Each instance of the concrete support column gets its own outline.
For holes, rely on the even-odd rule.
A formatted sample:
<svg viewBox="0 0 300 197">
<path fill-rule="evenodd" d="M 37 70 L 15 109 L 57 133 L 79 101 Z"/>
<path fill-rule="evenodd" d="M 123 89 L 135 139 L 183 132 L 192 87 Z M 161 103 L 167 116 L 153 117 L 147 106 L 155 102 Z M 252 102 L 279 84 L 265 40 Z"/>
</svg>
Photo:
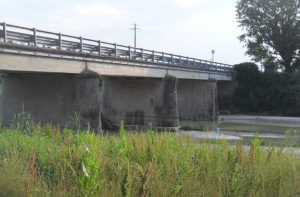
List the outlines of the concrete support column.
<svg viewBox="0 0 300 197">
<path fill-rule="evenodd" d="M 141 127 L 147 127 L 151 124 L 153 128 L 172 129 L 177 128 L 179 124 L 177 101 L 177 95 L 176 78 L 170 76 L 166 76 L 165 79 L 143 78 L 103 78 L 102 85 L 102 100 L 101 107 L 103 119 L 108 121 L 115 126 L 119 126 L 122 119 L 126 126 L 135 128 L 136 126 Z"/>
<path fill-rule="evenodd" d="M 80 114 L 82 127 L 86 127 L 90 123 L 91 128 L 97 130 L 100 128 L 100 106 L 98 94 L 99 76 L 62 74 L 27 73 L 16 73 L 12 74 L 4 74 L 2 78 L 2 95 L 0 113 L 0 118 L 4 124 L 9 124 L 14 117 L 15 114 L 20 113 L 24 108 L 24 112 L 29 112 L 35 122 L 47 123 L 51 123 L 54 125 L 67 126 L 70 128 L 74 127 L 74 121 L 72 121 L 70 117 L 76 113 Z"/>
<path fill-rule="evenodd" d="M 218 111 L 217 92 L 217 85 L 216 80 L 212 79 L 206 80 L 199 80 L 179 79 L 178 82 L 178 104 L 179 114 L 180 120 L 191 120 L 195 121 L 202 120 L 213 120 L 213 111 L 215 111 L 215 118 L 217 118 Z M 215 99 L 215 102 L 212 100 Z"/>
</svg>

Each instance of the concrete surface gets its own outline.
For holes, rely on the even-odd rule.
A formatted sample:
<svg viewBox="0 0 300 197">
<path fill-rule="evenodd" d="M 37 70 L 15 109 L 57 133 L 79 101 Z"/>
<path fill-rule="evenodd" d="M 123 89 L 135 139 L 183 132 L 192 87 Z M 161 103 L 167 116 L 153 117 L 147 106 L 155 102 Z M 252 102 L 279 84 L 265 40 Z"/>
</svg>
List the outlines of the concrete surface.
<svg viewBox="0 0 300 197">
<path fill-rule="evenodd" d="M 87 70 L 97 73 L 102 76 L 127 77 L 138 77 L 161 78 L 168 74 L 180 79 L 189 79 L 208 80 L 209 78 L 213 78 L 217 80 L 231 80 L 231 76 L 227 73 L 207 71 L 202 71 L 190 68 L 178 70 L 178 68 L 164 64 L 160 65 L 149 62 L 139 63 L 133 62 L 112 58 L 111 60 L 90 58 L 86 57 L 85 60 L 79 59 L 72 56 L 61 55 L 49 56 L 46 54 L 35 52 L 30 53 L 27 55 L 14 53 L 0 53 L 0 72 L 4 73 L 9 72 L 34 72 L 57 73 L 62 73 L 79 74 Z"/>
<path fill-rule="evenodd" d="M 196 80 L 178 79 L 178 108 L 180 120 L 190 120 L 194 121 L 205 120 L 213 120 L 213 86 L 216 85 L 216 81 L 212 80 L 205 81 L 203 80 Z M 217 95 L 217 88 L 215 88 L 215 104 L 216 110 L 215 114 L 217 117 L 218 112 Z"/>
<path fill-rule="evenodd" d="M 245 115 L 220 115 L 219 118 L 219 122 L 236 123 L 256 124 L 267 125 L 290 126 L 293 127 L 300 127 L 300 117 L 290 117 L 270 116 L 265 116 Z"/>
<path fill-rule="evenodd" d="M 79 113 L 82 119 L 81 123 L 85 128 L 89 122 L 92 129 L 98 130 L 100 127 L 100 106 L 98 96 L 98 92 L 99 76 L 62 74 L 24 73 L 12 73 L 8 74 L 4 74 L 2 78 L 2 94 L 0 114 L 0 118 L 4 124 L 9 124 L 14 117 L 15 114 L 22 112 L 24 106 L 24 112 L 30 112 L 34 122 L 51 123 L 54 125 L 67 126 L 71 128 L 74 127 L 74 121 L 69 117 L 74 116 L 75 112 Z"/>
<path fill-rule="evenodd" d="M 119 125 L 122 119 L 126 126 L 135 126 L 135 125 L 147 127 L 151 124 L 153 128 L 165 127 L 170 128 L 177 128 L 179 125 L 177 99 L 176 78 L 168 76 L 163 79 L 139 78 L 103 78 L 102 85 L 102 101 L 101 106 L 102 114 L 105 119 L 110 121 L 112 125 Z"/>
<path fill-rule="evenodd" d="M 165 64 L 146 62 L 125 61 L 121 58 L 107 57 L 96 58 L 91 55 L 87 55 L 83 57 L 78 57 L 66 54 L 50 54 L 37 51 L 17 51 L 9 52 L 0 50 L 0 72 L 4 74 L 0 117 L 4 123 L 8 123 L 12 120 L 15 113 L 21 112 L 23 104 L 25 111 L 32 113 L 34 120 L 44 122 L 63 125 L 68 124 L 73 113 L 78 111 L 85 120 L 91 124 L 92 128 L 98 129 L 100 124 L 100 117 L 98 95 L 98 76 L 103 77 L 103 105 L 102 113 L 115 125 L 119 125 L 122 119 L 128 125 L 142 125 L 146 126 L 150 123 L 157 128 L 177 128 L 179 124 L 178 110 L 182 119 L 194 120 L 212 120 L 212 86 L 217 83 L 209 79 L 230 81 L 231 77 L 228 73 L 197 70 L 188 65 L 185 69 Z M 179 85 L 177 89 L 175 79 L 179 79 Z M 169 78 L 164 76 L 174 76 Z"/>
<path fill-rule="evenodd" d="M 216 139 L 235 140 L 239 140 L 245 138 L 252 138 L 254 137 L 254 133 L 244 132 L 224 131 L 209 131 L 205 132 L 199 131 L 182 131 L 184 134 L 189 135 L 193 138 L 206 139 Z M 286 137 L 287 136 L 282 134 L 266 133 L 259 133 L 258 136 L 258 138 L 263 139 L 261 138 L 278 139 L 285 139 Z M 294 138 L 300 139 L 300 136 L 294 136 Z"/>
<path fill-rule="evenodd" d="M 192 138 L 207 139 L 215 139 L 222 140 L 220 139 L 231 140 L 240 140 L 243 139 L 239 136 L 232 135 L 226 134 L 220 132 L 216 132 L 208 131 L 210 132 L 193 131 L 181 131 L 186 135 L 188 135 L 192 137 Z"/>
</svg>

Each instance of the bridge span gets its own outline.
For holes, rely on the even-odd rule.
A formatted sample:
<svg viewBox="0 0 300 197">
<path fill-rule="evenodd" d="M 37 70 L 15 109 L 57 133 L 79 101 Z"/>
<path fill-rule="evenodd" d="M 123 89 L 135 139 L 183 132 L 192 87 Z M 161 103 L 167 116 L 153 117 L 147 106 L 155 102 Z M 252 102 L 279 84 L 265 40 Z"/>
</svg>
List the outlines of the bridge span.
<svg viewBox="0 0 300 197">
<path fill-rule="evenodd" d="M 212 119 L 212 114 L 217 114 L 217 110 L 213 111 L 213 99 L 217 94 L 216 83 L 225 88 L 223 92 L 219 87 L 218 93 L 225 94 L 230 86 L 232 65 L 231 65 L 161 52 L 79 37 L 36 29 L 1 23 L 0 28 L 0 71 L 2 75 L 2 94 L 0 110 L 0 118 L 3 123 L 9 123 L 15 114 L 21 111 L 23 107 L 25 111 L 30 112 L 35 121 L 48 122 L 63 125 L 70 124 L 70 118 L 75 112 L 81 115 L 83 124 L 90 124 L 92 128 L 97 129 L 101 128 L 101 113 L 106 124 L 117 125 L 124 119 L 126 126 L 146 126 L 150 124 L 157 128 L 175 128 L 179 126 L 179 119 Z M 98 91 L 99 78 L 102 78 L 102 101 L 100 106 Z"/>
</svg>

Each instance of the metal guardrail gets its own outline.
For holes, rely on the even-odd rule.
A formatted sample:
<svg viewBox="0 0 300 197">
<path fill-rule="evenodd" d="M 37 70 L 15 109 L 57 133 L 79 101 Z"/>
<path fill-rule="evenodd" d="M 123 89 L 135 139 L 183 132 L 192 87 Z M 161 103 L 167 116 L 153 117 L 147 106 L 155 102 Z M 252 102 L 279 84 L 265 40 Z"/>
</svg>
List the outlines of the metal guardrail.
<svg viewBox="0 0 300 197">
<path fill-rule="evenodd" d="M 209 61 L 167 53 L 128 46 L 96 40 L 68 35 L 60 33 L 55 33 L 34 28 L 30 28 L 14 25 L 4 23 L 0 23 L 0 42 L 17 45 L 23 45 L 41 48 L 77 52 L 102 56 L 110 56 L 135 60 L 150 62 L 181 66 L 185 67 L 187 65 L 192 66 L 200 70 L 204 70 L 228 72 L 232 70 L 232 65 Z"/>
</svg>

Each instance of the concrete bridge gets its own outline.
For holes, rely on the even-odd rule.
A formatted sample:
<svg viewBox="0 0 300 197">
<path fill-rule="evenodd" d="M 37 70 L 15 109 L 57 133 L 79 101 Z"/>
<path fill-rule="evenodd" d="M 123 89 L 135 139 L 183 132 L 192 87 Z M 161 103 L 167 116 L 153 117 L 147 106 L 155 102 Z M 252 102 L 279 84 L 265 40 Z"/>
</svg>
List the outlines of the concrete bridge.
<svg viewBox="0 0 300 197">
<path fill-rule="evenodd" d="M 36 29 L 1 23 L 0 28 L 0 71 L 2 75 L 2 94 L 0 110 L 0 118 L 4 124 L 8 124 L 13 118 L 15 114 L 23 110 L 30 113 L 35 121 L 48 122 L 60 126 L 71 124 L 70 118 L 75 112 L 80 114 L 84 125 L 90 124 L 92 128 L 97 130 L 101 128 L 101 114 L 105 123 L 114 126 L 119 125 L 122 119 L 127 126 L 134 126 L 146 127 L 150 124 L 155 128 L 178 128 L 180 119 L 193 120 L 207 120 L 213 118 L 213 114 L 217 115 L 217 102 L 213 101 L 217 94 L 226 94 L 230 88 L 232 66 L 225 64 L 161 52 L 111 43 Z M 102 97 L 100 105 L 98 92 L 100 77 L 102 81 Z M 219 87 L 217 92 L 217 83 Z"/>
</svg>

